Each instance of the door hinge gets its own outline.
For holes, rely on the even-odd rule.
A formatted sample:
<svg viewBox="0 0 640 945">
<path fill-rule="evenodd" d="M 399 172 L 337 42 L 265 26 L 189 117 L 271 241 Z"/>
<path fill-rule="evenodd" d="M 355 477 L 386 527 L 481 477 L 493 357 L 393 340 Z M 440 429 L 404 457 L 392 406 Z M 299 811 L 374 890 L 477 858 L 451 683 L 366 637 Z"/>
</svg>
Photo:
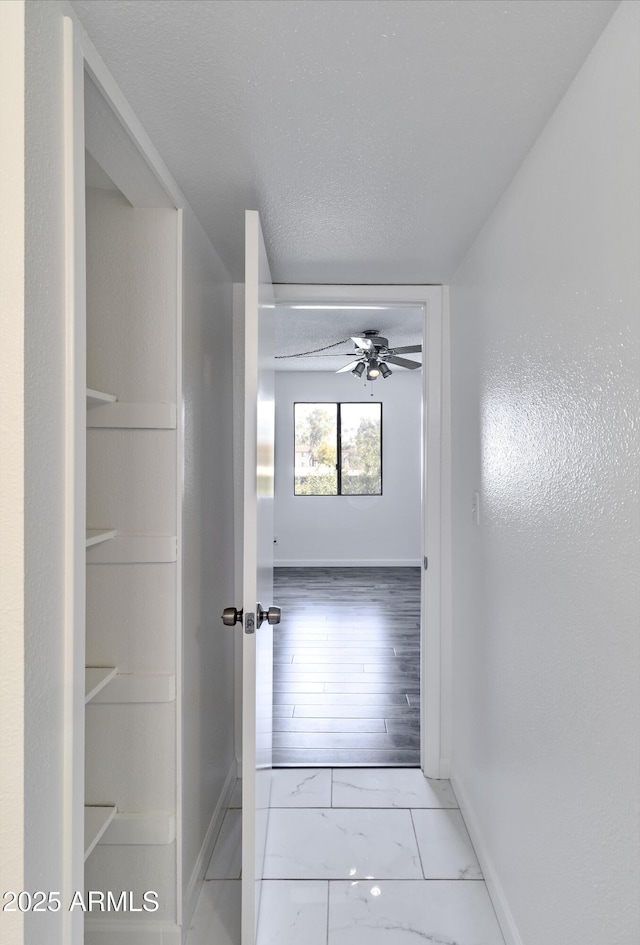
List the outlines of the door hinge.
<svg viewBox="0 0 640 945">
<path fill-rule="evenodd" d="M 251 634 L 255 633 L 255 614 L 251 612 L 246 612 L 244 619 L 244 632 L 247 634 Z"/>
</svg>

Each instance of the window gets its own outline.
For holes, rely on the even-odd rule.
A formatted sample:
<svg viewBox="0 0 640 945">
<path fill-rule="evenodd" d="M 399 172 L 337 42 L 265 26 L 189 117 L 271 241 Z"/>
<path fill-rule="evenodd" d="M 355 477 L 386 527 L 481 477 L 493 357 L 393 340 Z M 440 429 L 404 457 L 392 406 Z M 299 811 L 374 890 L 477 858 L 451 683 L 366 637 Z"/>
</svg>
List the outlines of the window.
<svg viewBox="0 0 640 945">
<path fill-rule="evenodd" d="M 294 403 L 294 495 L 338 495 L 349 496 L 382 494 L 382 403 Z"/>
</svg>

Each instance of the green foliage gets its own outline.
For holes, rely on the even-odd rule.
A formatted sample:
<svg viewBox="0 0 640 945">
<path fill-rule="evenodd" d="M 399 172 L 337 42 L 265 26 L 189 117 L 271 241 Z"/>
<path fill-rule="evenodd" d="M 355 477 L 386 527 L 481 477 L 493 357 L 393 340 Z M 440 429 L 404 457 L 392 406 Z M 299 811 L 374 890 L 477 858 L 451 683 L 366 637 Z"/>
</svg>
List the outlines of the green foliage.
<svg viewBox="0 0 640 945">
<path fill-rule="evenodd" d="M 312 473 L 308 475 L 297 475 L 295 478 L 295 495 L 337 495 L 337 476 L 335 471 L 324 473 Z"/>
<path fill-rule="evenodd" d="M 379 495 L 381 492 L 381 483 L 379 474 L 374 473 L 368 474 L 363 473 L 354 475 L 343 474 L 342 483 L 342 495 Z"/>
<path fill-rule="evenodd" d="M 296 414 L 296 424 L 295 437 L 297 446 L 308 445 L 312 453 L 331 432 L 335 435 L 335 419 L 323 405 L 317 405 L 310 411 L 306 413 L 299 409 Z M 301 407 L 305 405 L 297 405 Z"/>
<path fill-rule="evenodd" d="M 378 422 L 367 418 L 362 418 L 353 439 L 349 444 L 348 457 L 348 469 L 343 469 L 342 484 L 342 492 L 346 495 L 369 494 L 381 494 L 381 459 L 380 426 Z"/>
<path fill-rule="evenodd" d="M 315 451 L 315 460 L 318 465 L 331 467 L 332 469 L 335 468 L 337 461 L 337 451 L 336 447 L 331 445 L 325 441 L 322 441 Z"/>
</svg>

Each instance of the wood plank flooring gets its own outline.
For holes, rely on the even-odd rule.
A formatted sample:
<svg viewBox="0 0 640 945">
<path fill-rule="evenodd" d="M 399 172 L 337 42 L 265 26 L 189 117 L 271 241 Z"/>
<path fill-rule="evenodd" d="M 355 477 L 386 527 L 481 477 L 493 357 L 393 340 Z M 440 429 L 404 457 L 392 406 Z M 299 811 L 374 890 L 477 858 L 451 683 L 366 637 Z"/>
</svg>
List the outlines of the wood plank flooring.
<svg viewBox="0 0 640 945">
<path fill-rule="evenodd" d="M 274 572 L 274 603 L 282 608 L 282 623 L 274 629 L 274 747 L 273 762 L 275 766 L 419 766 L 420 638 L 420 568 L 321 568 L 276 568 Z"/>
</svg>

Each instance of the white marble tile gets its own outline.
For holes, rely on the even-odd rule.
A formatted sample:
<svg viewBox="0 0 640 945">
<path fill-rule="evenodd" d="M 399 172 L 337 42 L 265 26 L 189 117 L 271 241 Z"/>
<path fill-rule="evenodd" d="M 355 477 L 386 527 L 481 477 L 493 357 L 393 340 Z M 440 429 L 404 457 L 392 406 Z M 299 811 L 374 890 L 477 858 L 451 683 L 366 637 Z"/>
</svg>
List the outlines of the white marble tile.
<svg viewBox="0 0 640 945">
<path fill-rule="evenodd" d="M 483 878 L 480 868 L 461 814 L 459 810 L 416 809 L 411 812 L 416 834 L 425 879 L 460 879 L 477 880 Z"/>
<path fill-rule="evenodd" d="M 242 779 L 237 779 L 235 783 L 230 801 L 228 807 L 234 809 L 238 809 L 242 807 Z"/>
<path fill-rule="evenodd" d="M 278 769 L 273 771 L 270 806 L 274 808 L 283 807 L 313 807 L 318 808 L 331 806 L 331 769 L 315 769 L 293 768 L 291 769 Z"/>
<path fill-rule="evenodd" d="M 206 874 L 206 880 L 238 879 L 241 874 L 242 811 L 238 809 L 227 809 Z"/>
<path fill-rule="evenodd" d="M 185 945 L 241 945 L 241 882 L 237 880 L 217 880 L 204 882 L 194 913 Z"/>
<path fill-rule="evenodd" d="M 313 879 L 368 878 L 421 878 L 422 874 L 417 845 L 409 811 L 394 810 L 271 809 L 266 848 L 264 877 L 268 879 L 284 879 L 306 878 Z"/>
<path fill-rule="evenodd" d="M 328 945 L 451 945 L 505 945 L 484 882 L 434 881 L 330 882 Z"/>
<path fill-rule="evenodd" d="M 333 770 L 333 807 L 388 808 L 457 808 L 458 805 L 449 782 L 444 780 L 427 780 L 418 768 L 392 768 L 382 769 L 346 768 Z"/>
<path fill-rule="evenodd" d="M 256 945 L 326 945 L 327 932 L 328 886 L 327 881 L 293 880 L 268 881 L 264 880 L 262 885 L 258 928 Z"/>
</svg>

